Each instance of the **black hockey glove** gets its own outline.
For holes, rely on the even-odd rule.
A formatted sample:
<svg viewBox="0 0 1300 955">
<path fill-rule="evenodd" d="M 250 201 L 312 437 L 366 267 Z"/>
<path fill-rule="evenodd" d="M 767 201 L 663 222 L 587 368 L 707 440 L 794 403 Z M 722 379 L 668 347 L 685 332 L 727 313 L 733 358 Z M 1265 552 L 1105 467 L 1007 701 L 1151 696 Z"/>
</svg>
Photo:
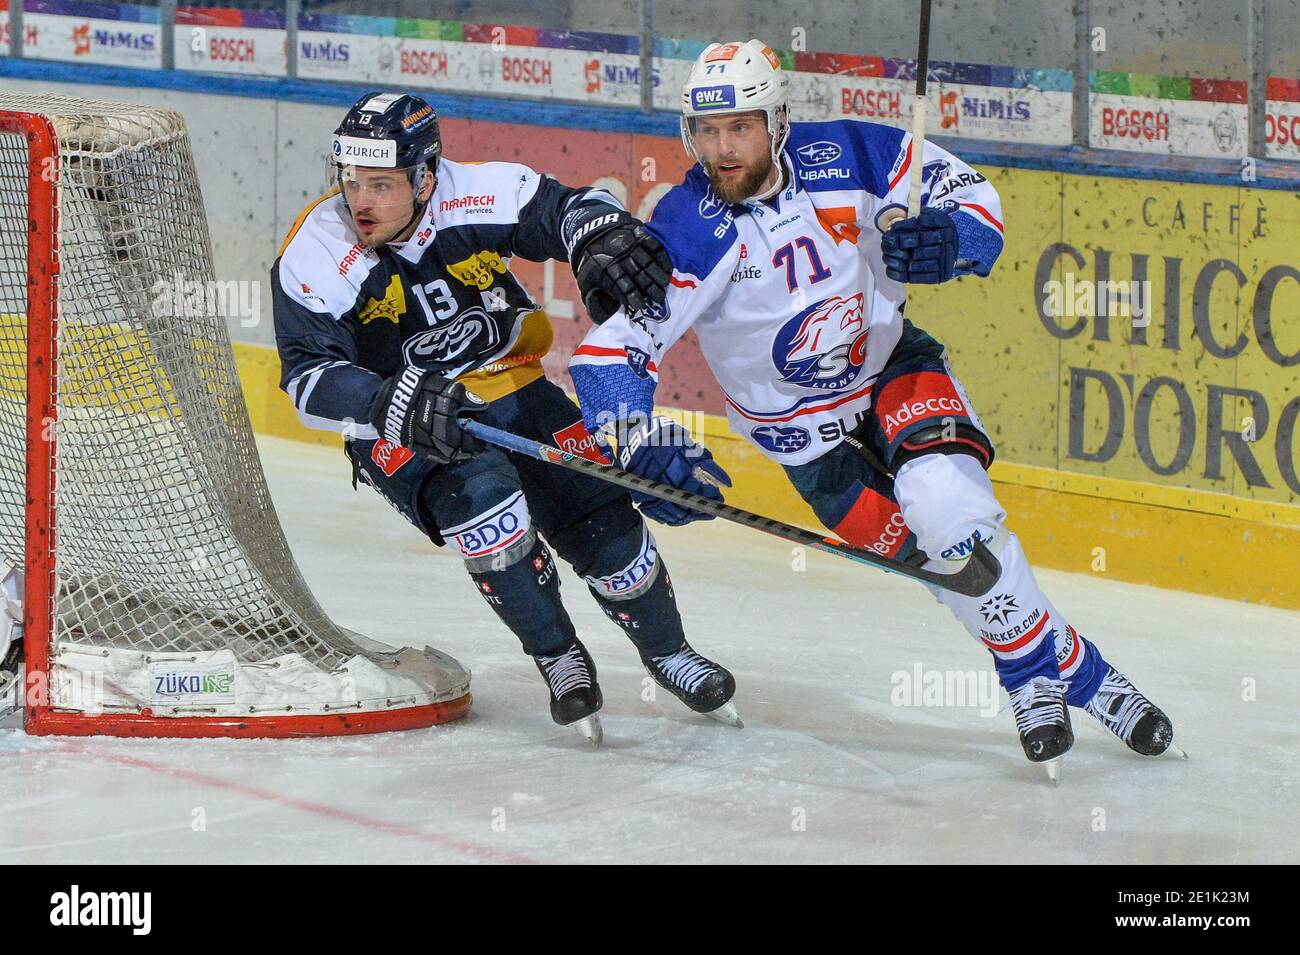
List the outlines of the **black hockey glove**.
<svg viewBox="0 0 1300 955">
<path fill-rule="evenodd" d="M 664 301 L 672 269 L 668 254 L 660 242 L 648 232 L 640 221 L 626 212 L 608 207 L 610 211 L 577 224 L 570 242 L 570 255 L 575 277 L 589 315 L 596 324 L 604 323 L 622 305 L 629 313 L 639 311 L 649 303 L 659 304 Z"/>
<path fill-rule="evenodd" d="M 371 408 L 369 420 L 384 439 L 426 455 L 443 464 L 467 461 L 486 446 L 463 430 L 457 422 L 457 417 L 476 417 L 486 410 L 487 404 L 460 384 L 431 371 L 409 365 L 385 382 Z"/>
</svg>

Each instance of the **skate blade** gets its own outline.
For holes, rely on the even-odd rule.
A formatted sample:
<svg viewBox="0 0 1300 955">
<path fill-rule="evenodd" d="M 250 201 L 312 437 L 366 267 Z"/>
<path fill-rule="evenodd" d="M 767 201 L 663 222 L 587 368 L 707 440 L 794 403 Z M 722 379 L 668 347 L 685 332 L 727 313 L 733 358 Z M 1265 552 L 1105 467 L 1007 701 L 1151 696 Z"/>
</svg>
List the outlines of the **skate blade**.
<svg viewBox="0 0 1300 955">
<path fill-rule="evenodd" d="M 1053 787 L 1059 787 L 1061 756 L 1047 761 L 1042 764 Z"/>
<path fill-rule="evenodd" d="M 1170 755 L 1178 758 L 1185 759 L 1189 758 L 1188 753 L 1175 743 L 1171 742 L 1164 755 Z"/>
<path fill-rule="evenodd" d="M 594 714 L 570 724 L 593 748 L 599 749 L 603 741 L 603 728 L 598 716 Z"/>
<path fill-rule="evenodd" d="M 733 703 L 728 701 L 717 708 L 704 714 L 710 718 L 736 728 L 743 728 L 744 725 Z"/>
</svg>

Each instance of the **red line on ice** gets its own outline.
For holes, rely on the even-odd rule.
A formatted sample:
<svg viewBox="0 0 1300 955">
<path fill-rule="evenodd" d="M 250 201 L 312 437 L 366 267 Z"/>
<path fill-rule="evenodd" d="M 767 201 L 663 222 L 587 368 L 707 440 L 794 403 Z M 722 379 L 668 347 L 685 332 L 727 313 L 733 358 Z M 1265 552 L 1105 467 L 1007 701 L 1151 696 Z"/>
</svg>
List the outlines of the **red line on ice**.
<svg viewBox="0 0 1300 955">
<path fill-rule="evenodd" d="M 487 861 L 517 864 L 539 864 L 537 860 L 511 852 L 487 847 L 395 823 L 369 817 L 343 809 L 279 794 L 197 772 L 163 765 L 134 757 L 108 753 L 69 743 L 64 746 L 64 751 L 142 769 L 228 791 L 369 829 L 417 840 L 457 851 Z"/>
</svg>

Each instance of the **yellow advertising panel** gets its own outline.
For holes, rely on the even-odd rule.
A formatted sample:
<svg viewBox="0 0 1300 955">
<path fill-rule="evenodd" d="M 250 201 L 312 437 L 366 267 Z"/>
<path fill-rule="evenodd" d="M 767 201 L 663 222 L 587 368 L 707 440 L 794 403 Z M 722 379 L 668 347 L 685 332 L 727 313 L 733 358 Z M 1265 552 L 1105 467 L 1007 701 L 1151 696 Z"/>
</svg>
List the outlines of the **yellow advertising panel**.
<svg viewBox="0 0 1300 955">
<path fill-rule="evenodd" d="M 997 440 L 1000 460 L 1076 473 L 1213 492 L 1281 504 L 1300 504 L 1300 196 L 1278 191 L 986 168 L 1002 196 L 1008 245 L 991 278 L 911 291 L 910 315 L 949 344 L 956 368 Z"/>
</svg>

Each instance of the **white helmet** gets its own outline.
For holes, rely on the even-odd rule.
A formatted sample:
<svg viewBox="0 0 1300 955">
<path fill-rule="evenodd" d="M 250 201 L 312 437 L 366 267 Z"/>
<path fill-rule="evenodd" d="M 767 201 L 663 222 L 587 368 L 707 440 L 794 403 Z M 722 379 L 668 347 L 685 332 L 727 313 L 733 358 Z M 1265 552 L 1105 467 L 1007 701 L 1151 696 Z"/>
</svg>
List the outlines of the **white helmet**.
<svg viewBox="0 0 1300 955">
<path fill-rule="evenodd" d="M 781 69 L 781 61 L 774 51 L 756 38 L 745 42 L 714 43 L 708 46 L 694 63 L 683 90 L 681 132 L 686 151 L 695 159 L 699 159 L 693 140 L 696 117 L 760 110 L 766 114 L 773 162 L 777 162 L 789 132 L 788 112 L 789 76 Z"/>
</svg>

